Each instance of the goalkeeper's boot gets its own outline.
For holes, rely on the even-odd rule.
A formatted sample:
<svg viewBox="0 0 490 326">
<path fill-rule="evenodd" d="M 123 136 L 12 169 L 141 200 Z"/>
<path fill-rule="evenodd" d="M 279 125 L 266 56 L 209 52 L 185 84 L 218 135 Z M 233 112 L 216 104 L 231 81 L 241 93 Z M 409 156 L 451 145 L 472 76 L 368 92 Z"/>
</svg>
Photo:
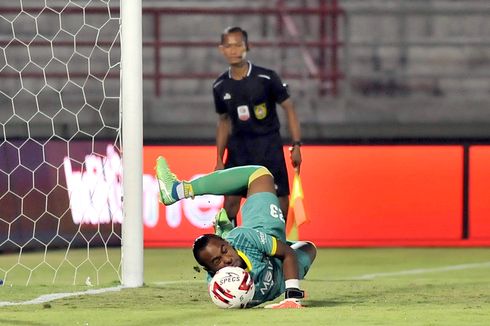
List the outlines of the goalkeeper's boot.
<svg viewBox="0 0 490 326">
<path fill-rule="evenodd" d="M 280 309 L 303 308 L 303 306 L 300 300 L 305 298 L 305 292 L 299 289 L 293 288 L 288 288 L 285 292 L 285 299 L 281 301 L 278 303 L 266 305 L 264 308 L 271 309 Z"/>
<path fill-rule="evenodd" d="M 228 234 L 234 227 L 232 223 L 228 217 L 225 209 L 221 208 L 220 210 L 215 216 L 214 220 L 213 225 L 215 232 L 215 234 L 223 238 L 225 238 Z"/>
<path fill-rule="evenodd" d="M 185 198 L 194 197 L 194 195 L 191 184 L 187 182 L 178 180 L 175 174 L 171 172 L 166 161 L 163 157 L 159 156 L 156 161 L 156 175 L 158 182 L 160 193 L 160 199 L 162 203 L 166 205 L 170 205 L 181 199 Z"/>
<path fill-rule="evenodd" d="M 285 299 L 281 301 L 278 303 L 266 305 L 264 308 L 269 309 L 288 309 L 303 308 L 303 304 L 302 306 L 300 299 L 289 298 L 291 299 Z"/>
</svg>

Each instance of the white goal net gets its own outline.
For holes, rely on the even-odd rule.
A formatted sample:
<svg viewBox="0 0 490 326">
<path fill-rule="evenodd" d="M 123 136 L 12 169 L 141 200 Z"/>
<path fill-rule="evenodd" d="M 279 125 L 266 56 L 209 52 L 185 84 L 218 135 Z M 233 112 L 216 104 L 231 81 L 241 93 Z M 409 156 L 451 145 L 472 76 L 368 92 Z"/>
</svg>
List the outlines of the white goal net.
<svg viewBox="0 0 490 326">
<path fill-rule="evenodd" d="M 8 0 L 0 4 L 0 257 L 0 278 L 4 284 L 42 284 L 57 283 L 94 285 L 121 281 L 121 226 L 123 218 L 122 195 L 121 124 L 119 111 L 120 101 L 120 15 L 119 0 L 90 0 L 42 1 Z"/>
</svg>

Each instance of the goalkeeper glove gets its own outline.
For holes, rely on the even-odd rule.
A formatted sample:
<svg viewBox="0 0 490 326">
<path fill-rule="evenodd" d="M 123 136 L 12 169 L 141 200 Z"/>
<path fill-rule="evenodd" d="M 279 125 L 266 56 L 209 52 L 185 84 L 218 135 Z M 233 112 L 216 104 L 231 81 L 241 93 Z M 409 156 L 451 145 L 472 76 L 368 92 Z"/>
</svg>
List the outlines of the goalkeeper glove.
<svg viewBox="0 0 490 326">
<path fill-rule="evenodd" d="M 305 293 L 304 291 L 297 288 L 287 288 L 285 292 L 285 299 L 301 299 L 305 298 Z"/>
</svg>

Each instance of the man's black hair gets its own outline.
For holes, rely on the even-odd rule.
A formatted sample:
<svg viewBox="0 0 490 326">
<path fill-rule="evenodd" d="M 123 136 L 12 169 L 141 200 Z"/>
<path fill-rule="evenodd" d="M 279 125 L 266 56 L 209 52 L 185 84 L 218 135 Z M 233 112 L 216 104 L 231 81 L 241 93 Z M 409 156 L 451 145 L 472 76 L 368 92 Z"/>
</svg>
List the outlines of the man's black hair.
<svg viewBox="0 0 490 326">
<path fill-rule="evenodd" d="M 213 234 L 204 234 L 200 236 L 194 241 L 194 242 L 192 250 L 193 250 L 193 254 L 196 261 L 207 270 L 207 267 L 205 263 L 201 260 L 200 255 L 201 250 L 202 250 L 206 247 L 209 242 L 211 238 L 223 239 L 217 235 Z"/>
<path fill-rule="evenodd" d="M 227 27 L 223 32 L 221 35 L 221 43 L 219 44 L 223 44 L 226 35 L 232 33 L 241 33 L 243 38 L 243 40 L 245 43 L 246 51 L 249 51 L 248 37 L 248 33 L 243 29 L 241 27 L 235 26 L 231 26 L 233 27 Z"/>
</svg>

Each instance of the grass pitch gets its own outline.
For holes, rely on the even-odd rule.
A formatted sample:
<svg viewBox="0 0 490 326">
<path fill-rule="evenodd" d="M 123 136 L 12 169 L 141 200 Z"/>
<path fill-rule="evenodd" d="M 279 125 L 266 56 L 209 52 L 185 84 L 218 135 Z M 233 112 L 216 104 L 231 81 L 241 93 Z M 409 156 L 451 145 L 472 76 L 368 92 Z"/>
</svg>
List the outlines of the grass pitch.
<svg viewBox="0 0 490 326">
<path fill-rule="evenodd" d="M 320 249 L 316 261 L 302 285 L 308 293 L 307 308 L 295 310 L 267 310 L 260 307 L 246 310 L 223 310 L 214 306 L 207 295 L 204 272 L 196 272 L 191 250 L 187 249 L 150 249 L 145 251 L 145 286 L 137 289 L 117 289 L 113 292 L 91 295 L 84 294 L 35 304 L 0 306 L 0 325 L 119 325 L 234 325 L 241 324 L 264 325 L 378 325 L 490 325 L 490 250 L 485 248 L 460 248 L 456 249 L 424 248 L 410 249 L 399 248 L 395 249 Z M 42 284 L 43 275 L 38 275 L 32 285 L 10 285 L 8 279 L 5 285 L 0 287 L 0 302 L 22 303 L 45 294 L 74 292 L 100 288 L 113 288 L 118 285 L 118 280 L 109 271 L 107 275 L 101 275 L 103 283 L 97 286 L 58 284 Z M 0 265 L 7 260 L 16 258 L 3 255 L 0 259 Z M 29 253 L 22 258 L 27 261 L 37 253 Z M 104 251 L 100 249 L 100 255 L 107 255 Z M 80 256 L 87 254 L 80 250 Z"/>
</svg>

